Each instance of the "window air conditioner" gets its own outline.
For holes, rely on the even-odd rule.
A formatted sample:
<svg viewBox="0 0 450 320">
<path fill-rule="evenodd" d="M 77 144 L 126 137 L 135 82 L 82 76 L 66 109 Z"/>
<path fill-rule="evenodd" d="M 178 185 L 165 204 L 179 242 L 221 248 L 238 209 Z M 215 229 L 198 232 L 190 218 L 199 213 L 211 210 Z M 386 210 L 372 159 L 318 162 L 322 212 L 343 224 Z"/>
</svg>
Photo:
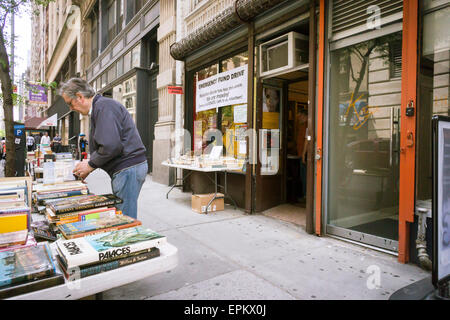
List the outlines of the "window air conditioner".
<svg viewBox="0 0 450 320">
<path fill-rule="evenodd" d="M 260 77 L 265 77 L 271 75 L 279 74 L 292 71 L 296 69 L 300 66 L 308 63 L 309 47 L 308 36 L 295 32 L 289 32 L 289 33 L 260 44 Z"/>
</svg>

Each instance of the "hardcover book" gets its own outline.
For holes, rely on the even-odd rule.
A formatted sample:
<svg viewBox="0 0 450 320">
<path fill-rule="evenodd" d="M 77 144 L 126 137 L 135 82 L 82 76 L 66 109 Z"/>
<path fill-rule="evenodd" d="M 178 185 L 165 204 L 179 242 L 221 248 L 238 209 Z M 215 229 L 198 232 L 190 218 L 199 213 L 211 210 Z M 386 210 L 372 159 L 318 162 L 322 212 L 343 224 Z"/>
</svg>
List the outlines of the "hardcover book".
<svg viewBox="0 0 450 320">
<path fill-rule="evenodd" d="M 0 233 L 0 248 L 13 246 L 18 245 L 23 245 L 26 243 L 28 236 L 28 230 L 20 230 L 20 231 L 4 233 Z"/>
<path fill-rule="evenodd" d="M 149 229 L 138 226 L 94 235 L 76 239 L 66 240 L 59 239 L 56 243 L 62 258 L 69 269 L 70 268 L 85 265 L 91 263 L 98 262 L 115 257 L 121 257 L 134 252 L 154 247 L 158 247 L 166 243 L 166 237 L 159 234 Z"/>
<path fill-rule="evenodd" d="M 36 195 L 36 197 L 37 203 L 40 205 L 44 204 L 45 199 L 46 200 L 60 198 L 65 198 L 73 196 L 87 195 L 88 193 L 88 189 L 79 189 L 81 190 L 77 190 L 58 192 L 53 192 L 55 193 Z"/>
<path fill-rule="evenodd" d="M 113 194 L 106 194 L 104 195 L 96 195 L 88 196 L 83 199 L 73 199 L 67 198 L 60 201 L 54 202 L 47 205 L 55 214 L 61 214 L 74 211 L 78 211 L 90 209 L 99 207 L 108 206 L 113 206 L 119 204 L 124 201 Z"/>
<path fill-rule="evenodd" d="M 35 246 L 19 249 L 1 252 L 0 255 L 0 288 L 10 285 L 39 279 L 56 274 L 55 273 L 55 266 L 51 257 L 51 252 L 47 243 L 40 243 Z"/>
<path fill-rule="evenodd" d="M 130 217 L 122 215 L 116 215 L 112 217 L 106 217 L 98 219 L 93 219 L 64 224 L 57 226 L 65 238 L 69 239 L 82 237 L 96 233 L 117 230 L 136 226 L 141 225 L 141 222 Z"/>
<path fill-rule="evenodd" d="M 132 255 L 118 259 L 107 262 L 86 266 L 68 269 L 65 268 L 64 263 L 59 255 L 57 255 L 57 259 L 66 278 L 73 280 L 85 277 L 119 268 L 124 266 L 151 259 L 160 256 L 160 252 L 159 248 L 154 247 L 142 253 L 136 255 Z"/>
<path fill-rule="evenodd" d="M 46 278 L 36 280 L 20 284 L 11 285 L 4 287 L 0 289 L 0 299 L 4 299 L 44 289 L 59 285 L 64 284 L 64 277 L 62 273 L 56 273 L 55 275 L 46 277 Z"/>
</svg>

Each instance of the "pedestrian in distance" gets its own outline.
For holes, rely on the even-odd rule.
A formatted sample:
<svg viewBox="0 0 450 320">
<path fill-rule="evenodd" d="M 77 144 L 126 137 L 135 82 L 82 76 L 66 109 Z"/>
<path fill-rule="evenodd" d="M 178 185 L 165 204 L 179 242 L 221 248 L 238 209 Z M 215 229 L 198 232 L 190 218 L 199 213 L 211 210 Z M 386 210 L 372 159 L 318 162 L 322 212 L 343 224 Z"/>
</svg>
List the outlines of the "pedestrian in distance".
<svg viewBox="0 0 450 320">
<path fill-rule="evenodd" d="M 34 138 L 31 134 L 29 134 L 26 139 L 26 141 L 27 151 L 30 152 L 34 150 L 35 139 Z"/>
<path fill-rule="evenodd" d="M 44 136 L 41 137 L 40 144 L 44 147 L 49 147 L 51 142 L 50 138 L 47 131 L 46 133 L 45 131 Z"/>
<path fill-rule="evenodd" d="M 62 148 L 61 141 L 62 143 L 62 138 L 60 137 L 58 133 L 56 133 L 54 138 L 53 139 L 53 149 L 55 153 L 61 153 Z"/>
<path fill-rule="evenodd" d="M 79 140 L 79 145 L 80 155 L 81 159 L 87 159 L 87 148 L 88 142 L 85 138 L 85 134 L 81 132 Z"/>
<path fill-rule="evenodd" d="M 148 170 L 146 151 L 135 124 L 126 108 L 120 103 L 110 98 L 104 97 L 96 93 L 92 87 L 84 80 L 79 78 L 73 78 L 60 85 L 60 94 L 71 110 L 75 111 L 81 114 L 90 116 L 90 128 L 89 139 L 90 159 L 81 161 L 73 170 L 74 174 L 84 180 L 91 172 L 98 168 L 105 170 L 110 175 L 113 193 L 124 201 L 116 207 L 131 218 L 137 218 L 137 200 Z"/>
</svg>

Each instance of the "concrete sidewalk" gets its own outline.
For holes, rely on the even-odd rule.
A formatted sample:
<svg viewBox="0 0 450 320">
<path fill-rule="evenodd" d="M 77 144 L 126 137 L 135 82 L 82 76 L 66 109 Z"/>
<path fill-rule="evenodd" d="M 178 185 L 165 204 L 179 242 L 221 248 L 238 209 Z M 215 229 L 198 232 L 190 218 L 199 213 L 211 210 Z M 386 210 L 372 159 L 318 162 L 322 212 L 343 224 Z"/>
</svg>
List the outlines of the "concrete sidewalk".
<svg viewBox="0 0 450 320">
<path fill-rule="evenodd" d="M 174 270 L 104 292 L 103 299 L 162 299 L 166 300 L 225 299 L 273 300 L 278 299 L 388 299 L 391 294 L 402 287 L 429 276 L 429 273 L 412 264 L 400 264 L 394 256 L 332 238 L 309 235 L 301 227 L 262 215 L 249 215 L 228 205 L 224 211 L 204 215 L 191 211 L 191 194 L 174 189 L 166 200 L 166 194 L 170 187 L 156 183 L 148 176 L 140 195 L 138 217 L 144 225 L 166 236 L 169 242 L 178 248 L 179 264 Z M 87 180 L 90 190 L 95 193 L 111 192 L 109 177 L 102 171 L 96 170 Z"/>
</svg>

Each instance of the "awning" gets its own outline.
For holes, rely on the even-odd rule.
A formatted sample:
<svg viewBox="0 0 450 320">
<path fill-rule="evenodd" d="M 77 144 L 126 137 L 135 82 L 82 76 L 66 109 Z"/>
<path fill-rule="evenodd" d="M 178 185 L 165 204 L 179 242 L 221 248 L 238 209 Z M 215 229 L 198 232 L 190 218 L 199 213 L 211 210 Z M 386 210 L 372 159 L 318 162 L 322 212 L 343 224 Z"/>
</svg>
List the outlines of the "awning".
<svg viewBox="0 0 450 320">
<path fill-rule="evenodd" d="M 47 119 L 48 118 L 42 117 L 31 117 L 33 118 L 26 119 L 25 122 L 25 129 L 28 130 L 38 129 L 38 127 L 41 123 Z M 48 129 L 48 126 L 47 128 L 44 127 L 39 129 Z"/>
<path fill-rule="evenodd" d="M 44 126 L 48 126 L 49 127 L 53 126 L 57 126 L 57 114 L 55 114 L 50 117 L 46 119 L 39 124 L 37 128 L 39 129 L 40 128 Z"/>
<path fill-rule="evenodd" d="M 233 6 L 226 9 L 206 24 L 178 42 L 173 43 L 170 48 L 170 55 L 176 60 L 182 60 L 189 54 L 213 40 L 240 25 L 251 20 L 258 15 L 287 0 L 236 0 Z"/>
</svg>

